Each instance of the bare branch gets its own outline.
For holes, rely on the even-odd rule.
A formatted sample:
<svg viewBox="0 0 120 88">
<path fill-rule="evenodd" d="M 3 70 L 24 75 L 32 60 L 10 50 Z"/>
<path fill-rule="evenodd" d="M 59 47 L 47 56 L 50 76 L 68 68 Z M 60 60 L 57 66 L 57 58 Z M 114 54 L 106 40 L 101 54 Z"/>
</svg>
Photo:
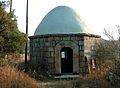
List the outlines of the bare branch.
<svg viewBox="0 0 120 88">
<path fill-rule="evenodd" d="M 111 30 L 106 30 L 104 27 L 104 31 L 103 34 L 105 34 L 109 39 L 110 40 L 115 40 L 113 36 L 113 32 L 109 31 Z"/>
<path fill-rule="evenodd" d="M 118 25 L 115 26 L 118 28 L 119 38 L 120 36 L 120 26 Z"/>
<path fill-rule="evenodd" d="M 118 36 L 120 42 L 120 26 L 118 25 L 115 26 L 118 28 L 118 33 L 119 35 Z"/>
</svg>

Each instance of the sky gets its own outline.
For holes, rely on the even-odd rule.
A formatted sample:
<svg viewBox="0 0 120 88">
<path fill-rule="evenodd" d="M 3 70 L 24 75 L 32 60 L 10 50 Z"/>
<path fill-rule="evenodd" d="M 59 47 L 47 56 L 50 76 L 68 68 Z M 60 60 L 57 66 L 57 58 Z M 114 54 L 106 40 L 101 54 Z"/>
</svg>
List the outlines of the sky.
<svg viewBox="0 0 120 88">
<path fill-rule="evenodd" d="M 106 38 L 104 34 L 103 33 L 104 28 L 111 31 L 115 37 L 119 34 L 117 34 L 117 29 L 116 25 L 120 25 L 120 0 L 28 0 L 29 3 L 28 18 L 28 36 L 30 36 L 34 35 L 34 33 L 37 27 L 48 12 L 54 8 L 61 5 L 68 6 L 71 8 L 73 8 L 77 13 L 85 22 L 88 26 L 94 33 L 95 34 L 100 35 L 103 37 L 101 38 Z M 13 0 L 13 5 L 12 9 L 15 9 L 15 14 L 18 18 L 18 26 L 19 30 L 25 33 L 26 27 L 26 2 L 27 0 Z"/>
</svg>

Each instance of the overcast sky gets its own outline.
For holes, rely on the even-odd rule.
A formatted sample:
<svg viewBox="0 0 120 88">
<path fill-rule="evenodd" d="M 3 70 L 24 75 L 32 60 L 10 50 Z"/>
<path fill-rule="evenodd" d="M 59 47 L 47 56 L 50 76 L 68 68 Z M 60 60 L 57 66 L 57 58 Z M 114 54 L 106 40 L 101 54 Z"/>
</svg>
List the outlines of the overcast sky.
<svg viewBox="0 0 120 88">
<path fill-rule="evenodd" d="M 93 30 L 95 34 L 99 34 L 102 35 L 103 38 L 105 38 L 103 35 L 103 30 L 104 28 L 109 29 L 114 29 L 111 31 L 115 31 L 115 32 L 117 35 L 116 31 L 117 29 L 115 25 L 120 25 L 120 0 L 29 0 L 27 1 L 29 1 L 29 24 L 28 28 L 29 28 L 28 32 L 29 36 L 32 36 L 34 34 L 35 30 L 40 22 L 41 22 L 44 17 L 49 11 L 58 6 L 63 5 L 68 6 L 72 8 L 80 15 L 91 30 Z M 26 13 L 26 2 L 27 0 L 19 0 L 13 0 L 13 9 L 15 9 L 15 15 L 18 16 L 18 26 L 20 31 L 25 32 L 26 24 L 26 19 L 25 21 Z"/>
</svg>

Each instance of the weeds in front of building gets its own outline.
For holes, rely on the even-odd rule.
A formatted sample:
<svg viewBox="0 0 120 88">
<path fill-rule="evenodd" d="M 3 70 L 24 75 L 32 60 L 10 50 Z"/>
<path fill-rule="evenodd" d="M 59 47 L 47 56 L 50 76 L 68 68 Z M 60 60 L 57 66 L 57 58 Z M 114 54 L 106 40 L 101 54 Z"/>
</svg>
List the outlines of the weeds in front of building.
<svg viewBox="0 0 120 88">
<path fill-rule="evenodd" d="M 22 72 L 16 70 L 16 69 L 9 66 L 3 66 L 5 67 L 0 67 L 0 88 L 37 88 L 38 86 L 37 87 L 37 82 L 33 79 L 29 77 L 29 76 Z"/>
</svg>

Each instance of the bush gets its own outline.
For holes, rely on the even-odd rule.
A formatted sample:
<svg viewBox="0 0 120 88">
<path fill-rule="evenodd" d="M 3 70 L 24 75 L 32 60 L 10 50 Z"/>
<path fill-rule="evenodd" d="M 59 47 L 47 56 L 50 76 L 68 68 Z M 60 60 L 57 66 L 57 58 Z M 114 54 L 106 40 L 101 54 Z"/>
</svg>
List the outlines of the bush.
<svg viewBox="0 0 120 88">
<path fill-rule="evenodd" d="M 117 87 L 120 88 L 120 66 L 118 66 L 118 67 L 111 70 L 106 76 L 107 80 L 114 86 L 117 88 Z"/>
<path fill-rule="evenodd" d="M 0 67 L 0 88 L 37 88 L 37 82 L 31 78 L 27 75 L 22 72 L 17 71 L 15 68 L 11 68 L 10 66 L 6 66 L 4 67 Z"/>
</svg>

